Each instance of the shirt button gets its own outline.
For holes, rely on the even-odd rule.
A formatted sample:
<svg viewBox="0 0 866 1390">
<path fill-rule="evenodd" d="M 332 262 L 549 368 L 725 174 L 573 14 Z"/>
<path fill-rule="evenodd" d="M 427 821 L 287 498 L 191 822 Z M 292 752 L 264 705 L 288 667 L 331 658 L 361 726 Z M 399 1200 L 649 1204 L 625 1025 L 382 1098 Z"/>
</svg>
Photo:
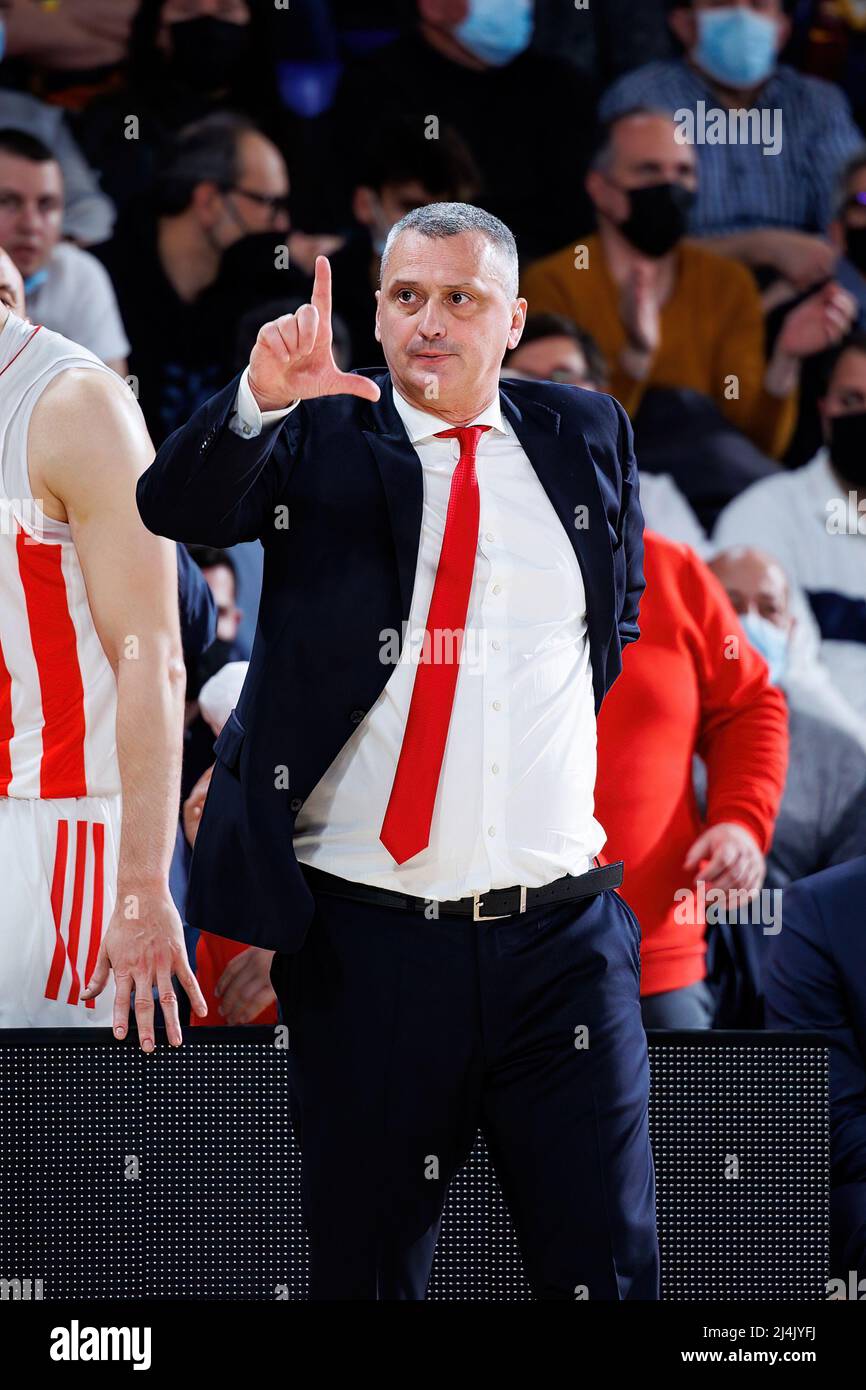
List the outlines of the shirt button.
<svg viewBox="0 0 866 1390">
<path fill-rule="evenodd" d="M 244 424 L 242 428 L 243 434 L 248 436 L 251 432 L 251 428 L 248 424 Z"/>
<path fill-rule="evenodd" d="M 489 531 L 485 533 L 485 539 L 491 542 L 495 540 L 494 534 Z"/>
<path fill-rule="evenodd" d="M 497 640 L 493 640 L 491 645 L 494 650 L 499 651 L 501 648 L 501 643 Z"/>
<path fill-rule="evenodd" d="M 497 583 L 492 586 L 492 591 L 494 595 L 498 595 L 501 591 L 501 584 Z"/>
<path fill-rule="evenodd" d="M 501 702 L 498 700 L 494 700 L 492 703 L 492 708 L 498 712 L 501 708 Z"/>
<path fill-rule="evenodd" d="M 496 827 L 491 825 L 488 829 L 488 834 L 490 837 L 494 837 L 496 833 Z"/>
<path fill-rule="evenodd" d="M 494 762 L 491 768 L 493 774 L 498 774 L 500 769 L 498 764 Z"/>
</svg>

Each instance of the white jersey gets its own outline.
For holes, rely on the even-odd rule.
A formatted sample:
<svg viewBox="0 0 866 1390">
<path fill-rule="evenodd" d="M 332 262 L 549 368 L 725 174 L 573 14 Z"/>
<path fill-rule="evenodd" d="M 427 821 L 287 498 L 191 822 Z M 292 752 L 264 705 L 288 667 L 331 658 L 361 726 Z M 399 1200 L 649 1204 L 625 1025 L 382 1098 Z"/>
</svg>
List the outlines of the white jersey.
<svg viewBox="0 0 866 1390">
<path fill-rule="evenodd" d="M 86 349 L 43 327 L 26 322 L 10 313 L 0 333 L 0 797 L 49 799 L 115 796 L 121 791 L 116 745 L 116 678 L 97 634 L 69 524 L 46 516 L 30 488 L 27 454 L 29 422 L 43 390 L 59 373 L 71 367 L 110 370 Z"/>
</svg>

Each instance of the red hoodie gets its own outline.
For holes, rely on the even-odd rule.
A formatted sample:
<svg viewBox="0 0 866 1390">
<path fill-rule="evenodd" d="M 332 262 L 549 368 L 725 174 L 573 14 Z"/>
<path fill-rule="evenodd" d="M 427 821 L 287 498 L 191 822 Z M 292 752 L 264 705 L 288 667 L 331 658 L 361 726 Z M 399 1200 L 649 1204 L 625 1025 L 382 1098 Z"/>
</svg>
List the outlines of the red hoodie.
<svg viewBox="0 0 866 1390">
<path fill-rule="evenodd" d="M 766 663 L 752 648 L 720 583 L 691 549 L 649 532 L 644 534 L 646 587 L 640 610 L 640 640 L 624 651 L 623 674 L 606 697 L 598 722 L 598 770 L 595 812 L 608 837 L 602 859 L 626 861 L 622 894 L 638 916 L 643 933 L 641 994 L 651 995 L 704 979 L 704 924 L 701 912 L 688 913 L 688 925 L 675 920 L 677 889 L 694 889 L 694 877 L 682 868 L 688 851 L 705 827 L 732 821 L 748 829 L 764 853 L 768 850 L 784 787 L 788 753 L 787 708 L 783 694 L 769 683 Z M 696 752 L 706 762 L 708 781 L 707 819 L 702 822 L 692 785 L 692 758 Z"/>
</svg>

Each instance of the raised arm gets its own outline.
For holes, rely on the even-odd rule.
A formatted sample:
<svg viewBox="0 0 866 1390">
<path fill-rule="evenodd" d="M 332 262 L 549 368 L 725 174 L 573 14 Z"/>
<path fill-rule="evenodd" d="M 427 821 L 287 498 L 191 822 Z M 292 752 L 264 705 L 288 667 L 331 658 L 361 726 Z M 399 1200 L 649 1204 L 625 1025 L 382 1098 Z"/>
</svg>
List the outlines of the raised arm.
<svg viewBox="0 0 866 1390">
<path fill-rule="evenodd" d="M 182 541 L 224 546 L 260 537 L 278 499 L 285 495 L 296 443 L 272 426 L 302 400 L 336 394 L 350 394 L 370 400 L 378 399 L 379 387 L 366 377 L 342 372 L 335 364 L 332 350 L 330 265 L 326 257 L 318 256 L 311 302 L 261 327 L 248 366 L 242 376 L 197 411 L 190 421 L 167 440 L 138 484 L 137 499 L 141 516 L 149 530 Z M 245 411 L 254 415 L 254 428 L 244 427 Z"/>
<path fill-rule="evenodd" d="M 132 987 L 141 1046 L 148 1051 L 155 1045 L 152 988 L 157 985 L 171 1044 L 182 1041 L 171 974 L 177 975 L 199 1015 L 207 1008 L 188 965 L 181 923 L 168 890 L 168 875 L 178 818 L 185 676 L 180 637 L 175 546 L 146 532 L 135 507 L 135 483 L 153 452 L 138 406 L 128 388 L 115 376 L 89 369 L 72 369 L 59 375 L 44 391 L 30 421 L 29 462 L 33 491 L 65 509 L 84 576 L 95 627 L 117 680 L 117 746 L 123 802 L 116 903 L 85 998 L 101 994 L 113 968 L 117 989 L 113 1026 L 117 1037 L 126 1035 Z"/>
</svg>

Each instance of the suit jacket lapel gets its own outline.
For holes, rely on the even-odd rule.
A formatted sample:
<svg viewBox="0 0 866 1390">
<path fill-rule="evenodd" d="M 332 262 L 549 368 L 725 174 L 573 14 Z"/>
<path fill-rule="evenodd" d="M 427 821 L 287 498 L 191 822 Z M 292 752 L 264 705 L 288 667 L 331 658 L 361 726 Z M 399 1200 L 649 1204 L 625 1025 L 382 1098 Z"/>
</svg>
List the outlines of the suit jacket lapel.
<svg viewBox="0 0 866 1390">
<path fill-rule="evenodd" d="M 368 404 L 372 427 L 362 431 L 375 457 L 385 494 L 395 550 L 404 623 L 408 623 L 416 570 L 423 512 L 423 479 L 421 463 L 393 403 L 393 391 L 390 376 L 386 373 L 374 376 L 381 389 L 380 401 Z"/>
</svg>

